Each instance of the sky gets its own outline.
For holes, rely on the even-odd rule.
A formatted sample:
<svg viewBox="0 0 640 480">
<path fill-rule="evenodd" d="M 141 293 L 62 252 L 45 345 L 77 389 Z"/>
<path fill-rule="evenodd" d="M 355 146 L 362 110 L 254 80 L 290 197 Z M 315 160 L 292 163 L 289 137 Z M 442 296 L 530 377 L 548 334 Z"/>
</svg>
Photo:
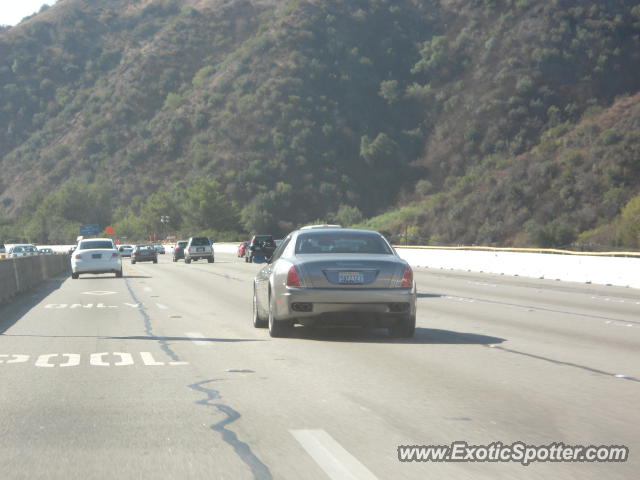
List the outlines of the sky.
<svg viewBox="0 0 640 480">
<path fill-rule="evenodd" d="M 23 18 L 39 11 L 43 4 L 53 5 L 58 0 L 0 0 L 0 25 L 14 25 L 20 22 Z"/>
</svg>

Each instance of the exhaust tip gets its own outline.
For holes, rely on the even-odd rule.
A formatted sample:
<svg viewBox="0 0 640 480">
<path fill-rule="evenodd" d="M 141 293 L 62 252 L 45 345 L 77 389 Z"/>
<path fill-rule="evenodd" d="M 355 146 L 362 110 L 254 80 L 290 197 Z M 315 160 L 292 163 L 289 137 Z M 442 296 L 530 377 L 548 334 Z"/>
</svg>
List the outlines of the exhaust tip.
<svg viewBox="0 0 640 480">
<path fill-rule="evenodd" d="M 292 303 L 291 308 L 293 311 L 300 312 L 311 312 L 313 309 L 312 303 L 300 302 L 294 302 L 296 303 Z"/>
<path fill-rule="evenodd" d="M 388 305 L 389 311 L 393 313 L 399 313 L 408 312 L 409 310 L 409 303 L 392 303 Z"/>
</svg>

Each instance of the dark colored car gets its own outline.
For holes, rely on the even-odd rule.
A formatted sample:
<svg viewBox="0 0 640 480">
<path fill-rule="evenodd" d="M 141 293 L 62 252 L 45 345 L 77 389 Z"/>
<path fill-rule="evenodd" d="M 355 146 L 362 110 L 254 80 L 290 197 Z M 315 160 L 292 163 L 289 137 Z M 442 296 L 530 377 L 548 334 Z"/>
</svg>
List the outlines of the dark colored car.
<svg viewBox="0 0 640 480">
<path fill-rule="evenodd" d="M 188 241 L 178 241 L 174 247 L 173 254 L 173 262 L 177 262 L 177 260 L 182 259 L 184 259 L 184 250 L 188 243 Z"/>
<path fill-rule="evenodd" d="M 247 248 L 249 242 L 244 241 L 246 242 L 241 242 L 238 246 L 237 253 L 237 257 L 239 257 L 241 258 L 245 256 Z"/>
<path fill-rule="evenodd" d="M 151 261 L 154 263 L 158 263 L 157 256 L 157 252 L 153 245 L 136 245 L 131 255 L 131 263 L 134 264 L 138 262 Z"/>
<path fill-rule="evenodd" d="M 270 258 L 275 250 L 276 245 L 272 235 L 254 235 L 248 245 L 245 256 L 245 262 L 253 263 L 255 258 L 259 256 L 266 259 Z"/>
</svg>

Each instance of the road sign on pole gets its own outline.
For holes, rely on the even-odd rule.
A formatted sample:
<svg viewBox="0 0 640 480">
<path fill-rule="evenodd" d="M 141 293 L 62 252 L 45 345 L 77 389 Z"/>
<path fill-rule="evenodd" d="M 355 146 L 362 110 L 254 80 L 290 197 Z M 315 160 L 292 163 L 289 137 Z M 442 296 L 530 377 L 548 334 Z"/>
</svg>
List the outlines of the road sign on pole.
<svg viewBox="0 0 640 480">
<path fill-rule="evenodd" d="M 94 236 L 99 234 L 100 233 L 100 229 L 99 225 L 95 224 L 91 224 L 89 225 L 84 225 L 80 226 L 80 235 L 85 236 Z"/>
</svg>

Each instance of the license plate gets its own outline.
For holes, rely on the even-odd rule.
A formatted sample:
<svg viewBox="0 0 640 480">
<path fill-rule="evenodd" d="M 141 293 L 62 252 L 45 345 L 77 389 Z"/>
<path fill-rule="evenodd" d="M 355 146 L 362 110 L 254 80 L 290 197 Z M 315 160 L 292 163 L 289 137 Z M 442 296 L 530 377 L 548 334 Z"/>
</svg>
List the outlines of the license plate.
<svg viewBox="0 0 640 480">
<path fill-rule="evenodd" d="M 203 252 L 204 250 L 203 246 L 202 248 L 197 248 L 197 252 Z"/>
<path fill-rule="evenodd" d="M 364 276 L 362 272 L 338 272 L 338 280 L 340 284 L 360 284 L 364 283 Z"/>
<path fill-rule="evenodd" d="M 92 254 L 92 258 L 95 259 L 100 259 L 102 258 L 102 254 Z"/>
</svg>

